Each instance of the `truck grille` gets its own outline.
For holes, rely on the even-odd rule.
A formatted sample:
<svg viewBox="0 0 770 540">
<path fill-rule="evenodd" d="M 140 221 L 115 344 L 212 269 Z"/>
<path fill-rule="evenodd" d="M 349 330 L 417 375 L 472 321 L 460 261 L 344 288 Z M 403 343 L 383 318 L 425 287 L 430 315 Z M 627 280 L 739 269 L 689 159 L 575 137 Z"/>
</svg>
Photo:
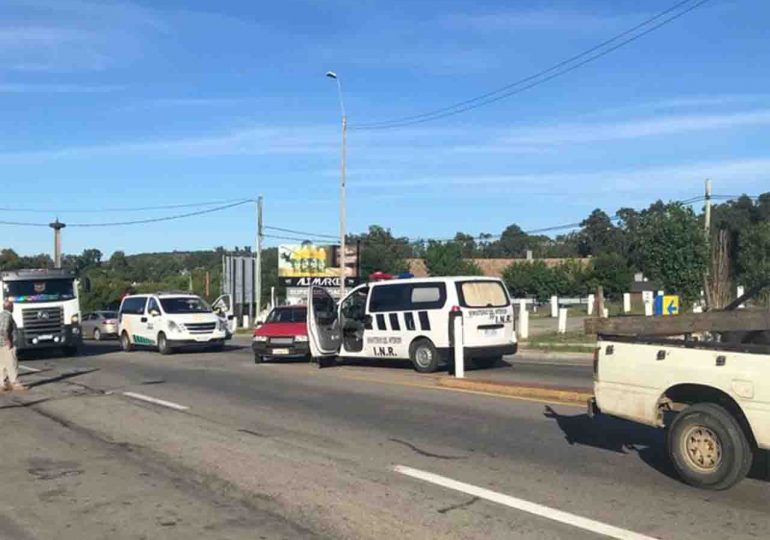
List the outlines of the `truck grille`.
<svg viewBox="0 0 770 540">
<path fill-rule="evenodd" d="M 216 323 L 187 323 L 184 325 L 188 332 L 192 334 L 204 334 L 213 332 L 216 326 Z"/>
<path fill-rule="evenodd" d="M 27 336 L 34 337 L 44 335 L 57 335 L 61 333 L 63 329 L 63 310 L 60 306 L 53 308 L 31 308 L 23 309 L 22 315 L 24 330 Z"/>
</svg>

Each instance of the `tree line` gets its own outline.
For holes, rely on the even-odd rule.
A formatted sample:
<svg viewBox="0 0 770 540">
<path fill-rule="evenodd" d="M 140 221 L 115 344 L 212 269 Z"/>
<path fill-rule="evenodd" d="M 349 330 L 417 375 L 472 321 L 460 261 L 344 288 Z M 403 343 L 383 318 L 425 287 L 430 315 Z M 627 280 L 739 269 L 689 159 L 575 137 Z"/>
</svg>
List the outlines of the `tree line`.
<svg viewBox="0 0 770 540">
<path fill-rule="evenodd" d="M 683 204 L 658 201 L 641 210 L 622 208 L 612 216 L 597 208 L 581 222 L 578 230 L 554 237 L 528 234 L 516 224 L 509 225 L 498 235 L 487 233 L 474 236 L 460 231 L 449 241 L 423 240 L 394 236 L 390 230 L 378 225 L 371 225 L 365 233 L 348 236 L 350 245 L 360 242 L 360 270 L 363 278 L 378 270 L 396 274 L 409 270 L 409 259 L 422 258 L 431 275 L 480 275 L 482 270 L 474 259 L 524 259 L 528 250 L 533 253 L 534 261 L 518 261 L 505 268 L 503 277 L 514 296 L 534 296 L 543 300 L 553 295 L 584 295 L 601 285 L 610 296 L 618 296 L 629 289 L 635 272 L 641 272 L 669 292 L 681 294 L 688 302 L 695 299 L 718 278 L 723 289 L 728 290 L 738 284 L 752 287 L 770 279 L 770 192 L 755 199 L 745 195 L 713 206 L 711 234 L 706 238 L 703 213 Z M 207 272 L 209 280 L 209 300 L 218 295 L 221 288 L 221 260 L 227 249 L 218 247 L 207 251 L 152 253 L 129 255 L 117 250 L 106 260 L 100 250 L 88 249 L 77 255 L 64 255 L 62 264 L 80 276 L 88 276 L 92 283 L 91 291 L 83 296 L 83 310 L 114 306 L 126 291 L 146 292 L 160 289 L 191 290 L 203 296 Z M 49 255 L 20 256 L 11 249 L 0 249 L 0 270 L 24 268 L 49 268 L 54 265 Z M 283 291 L 277 275 L 277 248 L 263 249 L 262 298 L 269 298 L 270 287 L 277 286 L 279 297 Z M 546 258 L 568 259 L 554 267 L 541 260 Z M 250 253 L 250 247 L 235 250 L 243 254 Z"/>
</svg>

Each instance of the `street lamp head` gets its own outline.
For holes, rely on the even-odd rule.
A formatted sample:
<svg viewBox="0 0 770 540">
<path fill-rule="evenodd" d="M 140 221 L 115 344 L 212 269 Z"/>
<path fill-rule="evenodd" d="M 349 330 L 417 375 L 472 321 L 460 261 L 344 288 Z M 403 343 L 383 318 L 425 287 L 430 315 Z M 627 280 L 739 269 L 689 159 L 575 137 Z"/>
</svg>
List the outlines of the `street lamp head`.
<svg viewBox="0 0 770 540">
<path fill-rule="evenodd" d="M 325 75 L 330 78 L 335 79 L 337 79 L 337 75 L 336 73 L 332 71 L 328 71 Z"/>
</svg>

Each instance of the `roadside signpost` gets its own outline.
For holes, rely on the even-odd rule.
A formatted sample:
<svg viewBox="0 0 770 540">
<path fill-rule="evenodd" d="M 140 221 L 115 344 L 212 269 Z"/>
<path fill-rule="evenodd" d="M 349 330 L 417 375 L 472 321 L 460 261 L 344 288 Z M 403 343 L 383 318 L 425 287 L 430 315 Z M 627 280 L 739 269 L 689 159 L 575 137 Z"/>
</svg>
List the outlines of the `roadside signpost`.
<svg viewBox="0 0 770 540">
<path fill-rule="evenodd" d="M 680 312 L 680 299 L 678 295 L 659 295 L 655 297 L 654 306 L 654 314 L 660 316 L 667 316 L 678 315 Z"/>
</svg>

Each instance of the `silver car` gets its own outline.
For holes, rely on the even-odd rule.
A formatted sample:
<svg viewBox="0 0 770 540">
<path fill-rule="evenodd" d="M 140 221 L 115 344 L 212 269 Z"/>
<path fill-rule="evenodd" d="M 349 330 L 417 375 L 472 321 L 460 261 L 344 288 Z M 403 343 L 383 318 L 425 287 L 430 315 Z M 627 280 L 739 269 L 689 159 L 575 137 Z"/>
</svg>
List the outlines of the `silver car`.
<svg viewBox="0 0 770 540">
<path fill-rule="evenodd" d="M 91 338 L 98 341 L 108 337 L 117 337 L 118 331 L 118 316 L 117 312 L 111 311 L 98 311 L 84 314 L 82 319 L 81 326 L 84 338 Z"/>
</svg>

